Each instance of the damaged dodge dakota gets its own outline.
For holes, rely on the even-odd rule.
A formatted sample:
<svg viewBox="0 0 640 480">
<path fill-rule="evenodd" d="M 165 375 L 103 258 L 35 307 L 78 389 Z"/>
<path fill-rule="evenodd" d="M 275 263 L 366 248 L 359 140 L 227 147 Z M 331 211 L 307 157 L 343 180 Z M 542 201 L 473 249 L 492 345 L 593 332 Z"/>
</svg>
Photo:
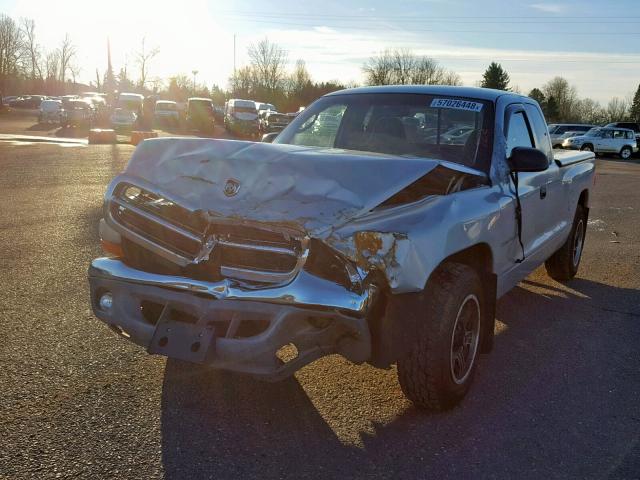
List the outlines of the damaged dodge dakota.
<svg viewBox="0 0 640 480">
<path fill-rule="evenodd" d="M 459 403 L 471 386 L 481 355 L 493 347 L 496 301 L 541 264 L 555 280 L 570 280 L 578 270 L 584 242 L 595 168 L 592 152 L 554 151 L 541 109 L 533 99 L 509 92 L 463 87 L 401 86 L 356 88 L 328 94 L 310 105 L 270 143 L 196 138 L 147 139 L 136 148 L 125 170 L 111 181 L 106 193 L 100 231 L 105 257 L 93 260 L 88 273 L 93 313 L 114 331 L 155 354 L 273 380 L 281 379 L 322 356 L 338 353 L 353 362 L 388 368 L 396 365 L 400 386 L 407 397 L 420 408 L 445 410 Z"/>
</svg>

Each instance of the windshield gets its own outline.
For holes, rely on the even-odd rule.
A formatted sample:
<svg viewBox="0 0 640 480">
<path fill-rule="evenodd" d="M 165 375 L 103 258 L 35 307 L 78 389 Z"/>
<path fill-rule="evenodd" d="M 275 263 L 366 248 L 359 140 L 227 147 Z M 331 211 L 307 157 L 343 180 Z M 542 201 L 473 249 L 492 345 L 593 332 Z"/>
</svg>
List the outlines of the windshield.
<svg viewBox="0 0 640 480">
<path fill-rule="evenodd" d="M 242 106 L 235 106 L 233 110 L 237 113 L 252 113 L 256 115 L 257 111 L 254 107 Z"/>
<path fill-rule="evenodd" d="M 156 110 L 159 110 L 172 111 L 176 110 L 176 104 L 170 103 L 157 103 L 156 106 Z"/>
<path fill-rule="evenodd" d="M 488 172 L 490 161 L 490 149 L 492 141 L 492 104 L 486 101 L 453 97 L 415 94 L 348 94 L 323 97 L 301 113 L 277 139 L 275 143 L 336 148 L 396 155 L 423 157 L 441 159 L 473 167 Z"/>
<path fill-rule="evenodd" d="M 592 128 L 585 133 L 585 136 L 595 137 L 599 137 L 601 133 L 601 129 L 597 127 L 593 128 Z"/>
</svg>

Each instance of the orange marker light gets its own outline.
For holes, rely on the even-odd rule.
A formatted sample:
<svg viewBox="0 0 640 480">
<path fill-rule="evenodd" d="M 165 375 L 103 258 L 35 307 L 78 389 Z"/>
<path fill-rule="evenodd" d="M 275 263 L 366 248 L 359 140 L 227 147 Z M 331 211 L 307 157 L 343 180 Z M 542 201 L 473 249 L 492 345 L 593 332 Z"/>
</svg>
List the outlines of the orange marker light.
<svg viewBox="0 0 640 480">
<path fill-rule="evenodd" d="M 102 239 L 101 244 L 103 251 L 110 256 L 121 257 L 123 256 L 123 252 L 122 248 L 120 244 L 113 243 Z"/>
</svg>

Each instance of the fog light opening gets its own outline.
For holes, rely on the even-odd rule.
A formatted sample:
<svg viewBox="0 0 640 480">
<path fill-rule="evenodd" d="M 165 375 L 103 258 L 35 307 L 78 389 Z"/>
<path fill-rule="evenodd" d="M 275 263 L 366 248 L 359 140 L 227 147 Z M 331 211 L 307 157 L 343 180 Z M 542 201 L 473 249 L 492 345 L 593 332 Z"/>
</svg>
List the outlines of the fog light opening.
<svg viewBox="0 0 640 480">
<path fill-rule="evenodd" d="M 297 358 L 299 353 L 297 347 L 292 343 L 283 346 L 279 348 L 276 352 L 276 357 L 285 364 Z"/>
<path fill-rule="evenodd" d="M 106 311 L 110 311 L 113 305 L 113 296 L 111 292 L 105 292 L 100 296 L 99 301 L 99 306 L 101 310 Z"/>
</svg>

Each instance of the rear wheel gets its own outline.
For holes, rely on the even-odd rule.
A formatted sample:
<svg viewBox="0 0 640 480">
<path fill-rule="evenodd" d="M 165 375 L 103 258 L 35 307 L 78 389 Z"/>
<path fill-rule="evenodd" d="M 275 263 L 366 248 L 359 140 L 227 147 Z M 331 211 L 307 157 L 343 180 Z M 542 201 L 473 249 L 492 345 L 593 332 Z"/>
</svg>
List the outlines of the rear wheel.
<svg viewBox="0 0 640 480">
<path fill-rule="evenodd" d="M 585 240 L 587 218 L 585 210 L 581 205 L 577 205 L 576 211 L 571 231 L 567 240 L 563 246 L 550 257 L 545 263 L 546 270 L 550 277 L 559 281 L 566 281 L 574 278 L 578 270 Z"/>
<path fill-rule="evenodd" d="M 403 392 L 417 407 L 432 410 L 443 410 L 451 408 L 461 401 L 469 389 L 475 374 L 480 346 L 480 334 L 482 330 L 484 298 L 483 291 L 479 276 L 473 269 L 465 265 L 456 263 L 446 263 L 433 274 L 426 287 L 423 319 L 405 352 L 398 360 L 398 377 Z"/>
<path fill-rule="evenodd" d="M 622 148 L 619 154 L 622 159 L 626 160 L 630 158 L 632 154 L 632 151 L 630 147 L 626 146 Z"/>
<path fill-rule="evenodd" d="M 582 146 L 580 150 L 583 151 L 585 151 L 594 152 L 594 148 L 593 145 L 589 144 L 586 144 Z"/>
</svg>

